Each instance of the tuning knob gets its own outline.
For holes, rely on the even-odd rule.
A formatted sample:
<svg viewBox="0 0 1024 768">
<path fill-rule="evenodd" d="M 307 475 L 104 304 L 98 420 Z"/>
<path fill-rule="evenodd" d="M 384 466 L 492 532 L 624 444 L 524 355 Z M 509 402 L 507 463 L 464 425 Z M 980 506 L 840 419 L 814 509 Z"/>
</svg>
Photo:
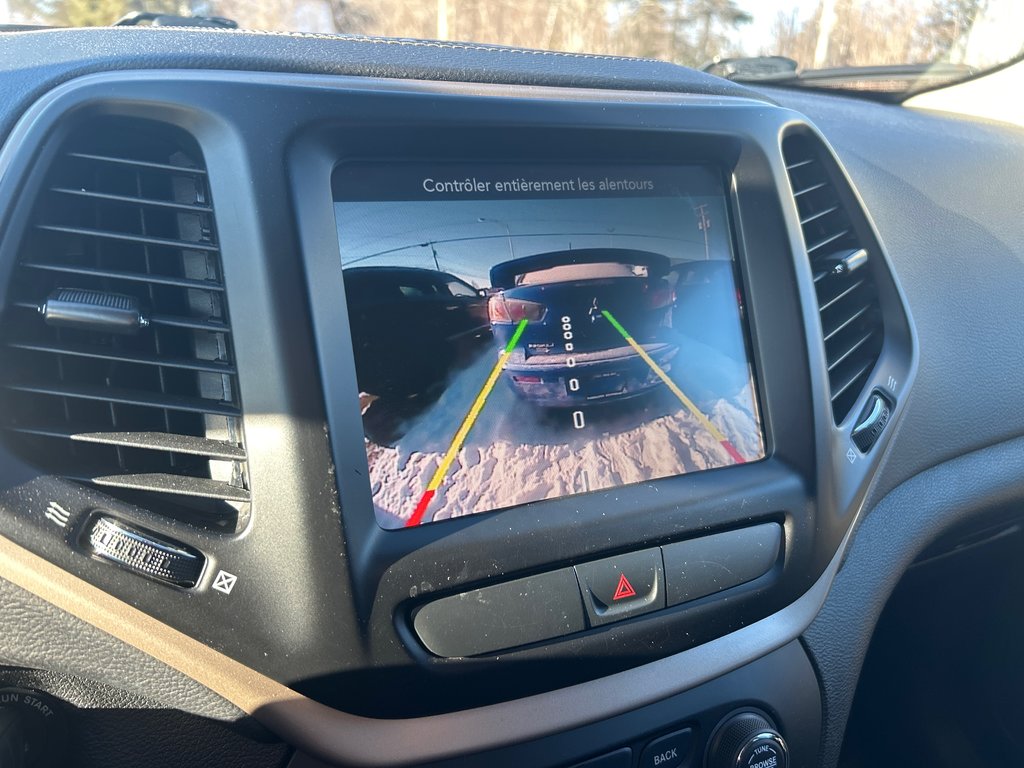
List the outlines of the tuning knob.
<svg viewBox="0 0 1024 768">
<path fill-rule="evenodd" d="M 788 749 L 784 739 L 768 718 L 760 713 L 748 711 L 732 715 L 722 722 L 713 734 L 708 750 L 707 768 L 788 768 Z"/>
</svg>

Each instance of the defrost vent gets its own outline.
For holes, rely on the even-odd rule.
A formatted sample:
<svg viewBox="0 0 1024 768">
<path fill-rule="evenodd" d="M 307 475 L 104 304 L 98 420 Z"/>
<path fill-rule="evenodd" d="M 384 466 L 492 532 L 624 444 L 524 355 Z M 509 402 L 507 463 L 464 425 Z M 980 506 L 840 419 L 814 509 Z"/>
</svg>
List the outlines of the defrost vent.
<svg viewBox="0 0 1024 768">
<path fill-rule="evenodd" d="M 862 393 L 879 356 L 883 339 L 882 318 L 870 262 L 874 255 L 873 244 L 861 241 L 830 170 L 824 163 L 826 149 L 810 135 L 799 133 L 788 136 L 783 143 L 783 153 L 808 257 L 813 274 L 827 363 L 833 416 L 837 425 L 845 419 Z"/>
<path fill-rule="evenodd" d="M 2 325 L 2 397 L 0 416 L 8 446 L 46 473 L 80 481 L 168 515 L 222 524 L 239 517 L 250 498 L 232 335 L 212 202 L 201 152 L 190 136 L 168 126 L 147 121 L 111 118 L 86 121 L 67 139 L 49 168 L 19 250 Z"/>
</svg>

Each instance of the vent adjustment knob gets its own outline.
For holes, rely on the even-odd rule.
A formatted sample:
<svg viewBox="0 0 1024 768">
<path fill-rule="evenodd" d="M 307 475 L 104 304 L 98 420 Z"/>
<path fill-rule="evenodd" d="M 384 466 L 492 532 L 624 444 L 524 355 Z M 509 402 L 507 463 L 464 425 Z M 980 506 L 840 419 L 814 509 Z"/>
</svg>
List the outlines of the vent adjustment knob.
<svg viewBox="0 0 1024 768">
<path fill-rule="evenodd" d="M 142 316 L 137 297 L 127 295 L 76 288 L 59 288 L 51 294 L 38 310 L 48 325 L 124 335 L 133 334 L 149 325 L 149 320 Z"/>
<path fill-rule="evenodd" d="M 788 748 L 784 739 L 767 717 L 755 711 L 747 711 L 730 716 L 720 724 L 714 733 L 708 747 L 708 768 L 788 768 Z"/>
<path fill-rule="evenodd" d="M 890 419 L 892 407 L 887 398 L 876 391 L 870 397 L 859 417 L 852 433 L 853 440 L 862 453 L 867 453 L 873 447 L 884 430 Z"/>
<path fill-rule="evenodd" d="M 93 518 L 83 535 L 83 544 L 92 556 L 115 564 L 125 569 L 157 581 L 183 588 L 192 588 L 199 582 L 205 563 L 205 558 L 199 551 L 107 516 L 100 515 Z"/>
</svg>

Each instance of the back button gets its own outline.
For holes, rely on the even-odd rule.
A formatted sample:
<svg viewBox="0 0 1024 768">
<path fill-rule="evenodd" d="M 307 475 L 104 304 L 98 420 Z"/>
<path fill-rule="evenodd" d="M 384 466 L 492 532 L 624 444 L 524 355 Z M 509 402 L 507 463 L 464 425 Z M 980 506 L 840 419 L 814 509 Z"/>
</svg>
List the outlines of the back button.
<svg viewBox="0 0 1024 768">
<path fill-rule="evenodd" d="M 643 751 L 638 768 L 677 768 L 685 763 L 691 751 L 693 742 L 693 729 L 686 728 L 659 738 L 650 743 Z"/>
</svg>

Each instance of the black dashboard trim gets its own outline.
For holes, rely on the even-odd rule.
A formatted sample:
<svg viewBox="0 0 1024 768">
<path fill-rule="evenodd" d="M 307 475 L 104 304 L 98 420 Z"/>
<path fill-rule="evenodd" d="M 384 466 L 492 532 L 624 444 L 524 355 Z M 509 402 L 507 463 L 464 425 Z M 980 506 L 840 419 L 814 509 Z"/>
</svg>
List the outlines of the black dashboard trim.
<svg viewBox="0 0 1024 768">
<path fill-rule="evenodd" d="M 647 665 L 579 685 L 500 704 L 441 715 L 410 719 L 387 720 L 371 719 L 332 710 L 302 696 L 175 631 L 0 537 L 0 578 L 13 583 L 184 673 L 227 699 L 294 746 L 329 761 L 368 768 L 411 765 L 469 755 L 559 734 L 573 739 L 572 730 L 658 703 L 725 675 L 792 643 L 817 615 L 840 565 L 841 554 L 837 554 L 823 575 L 806 594 L 785 609 L 728 636 Z M 666 724 L 681 716 L 673 709 Z"/>
<path fill-rule="evenodd" d="M 103 72 L 188 69 L 277 73 L 449 81 L 471 81 L 522 86 L 565 87 L 627 91 L 671 92 L 743 97 L 767 102 L 766 98 L 738 84 L 665 62 L 589 55 L 570 55 L 489 45 L 473 45 L 354 36 L 263 32 L 200 28 L 116 27 L 63 29 L 0 33 L 0 45 L 6 54 L 0 62 L 0 96 L 6 108 L 0 112 L 0 136 L 6 136 L 19 116 L 36 100 L 59 85 L 84 76 Z"/>
<path fill-rule="evenodd" d="M 136 73 L 126 81 L 120 76 L 97 76 L 85 78 L 58 89 L 27 114 L 20 128 L 23 142 L 18 140 L 19 132 L 15 131 L 0 157 L 0 167 L 6 172 L 0 184 L 0 195 L 9 203 L 12 186 L 21 193 L 25 187 L 16 183 L 24 179 L 36 155 L 27 149 L 49 134 L 45 126 L 47 119 L 54 120 L 63 114 L 63 109 L 86 109 L 87 105 L 132 114 L 140 111 L 151 116 L 156 112 L 160 117 L 185 125 L 197 135 L 211 159 L 223 153 L 251 173 L 263 173 L 281 181 L 284 174 L 272 169 L 254 170 L 239 150 L 238 137 L 231 132 L 224 123 L 208 116 L 198 117 L 193 108 L 157 97 L 150 89 L 155 81 L 178 84 L 184 88 L 199 81 L 221 81 L 252 82 L 253 77 L 226 73 L 177 72 L 170 71 L 158 73 Z M 665 669 L 657 662 L 581 685 L 587 686 L 607 684 L 616 685 L 616 690 L 625 694 L 628 686 L 635 685 L 642 687 L 642 691 L 634 690 L 630 695 L 648 697 L 666 696 L 665 679 L 671 677 L 672 681 L 669 685 L 695 685 L 697 680 L 706 679 L 762 654 L 775 643 L 788 641 L 803 631 L 803 619 L 810 621 L 822 599 L 839 558 L 837 553 L 815 586 L 795 603 L 770 617 L 720 639 L 662 660 L 690 670 L 690 675 L 674 676 L 666 675 L 658 681 L 661 685 L 649 686 L 651 679 L 643 675 L 632 675 L 636 671 L 657 668 L 664 674 Z M 251 258 L 254 252 L 273 266 L 272 273 L 279 281 L 273 287 L 282 293 L 272 303 L 275 309 L 265 321 L 275 320 L 274 312 L 282 312 L 289 299 L 296 297 L 298 288 L 295 278 L 284 266 L 281 256 L 293 252 L 288 242 L 290 233 L 285 222 L 255 221 L 249 217 L 248 223 L 256 234 L 234 246 Z M 312 416 L 311 423 L 303 425 L 303 435 L 293 435 L 285 451 L 297 458 L 308 459 L 310 455 L 326 450 L 326 443 L 322 430 L 322 420 L 318 423 L 310 403 L 320 400 L 315 397 L 298 410 Z M 590 92 L 581 92 L 577 97 L 582 100 L 607 100 L 626 104 L 647 99 L 666 106 L 673 103 L 692 104 L 701 102 L 720 103 L 721 98 L 685 96 L 679 97 L 653 97 L 649 94 L 626 95 L 619 93 L 600 95 Z M 257 78 L 270 81 L 271 86 L 295 86 L 298 80 L 305 80 L 310 88 L 329 90 L 339 87 L 359 86 L 351 81 L 328 78 L 302 78 L 270 75 Z M 412 91 L 460 91 L 459 85 L 386 82 L 368 81 L 362 84 L 369 89 L 406 89 Z M 266 295 L 270 288 L 265 278 L 251 277 L 239 281 L 237 274 L 228 282 L 247 287 L 258 295 Z M 459 714 L 460 722 L 471 712 L 507 712 L 504 706 L 523 705 L 555 694 L 542 694 L 538 697 L 524 698 L 506 705 L 495 705 L 465 712 Z M 265 429 L 264 435 L 275 435 L 281 426 L 272 423 L 272 417 L 268 414 L 259 416 L 256 423 L 258 435 L 261 428 Z M 323 511 L 323 497 L 332 498 L 331 484 L 321 482 L 315 486 L 320 497 L 316 505 Z M 617 695 L 612 697 L 614 704 L 604 705 L 606 714 L 609 706 L 632 706 L 636 702 L 625 695 L 621 698 Z M 546 93 L 545 89 L 528 88 L 517 94 L 517 98 L 537 98 Z M 244 190 L 247 182 L 252 183 L 252 177 L 237 178 L 222 182 L 221 190 L 234 183 Z M 30 478 L 31 471 L 15 464 L 11 468 L 24 479 Z M 802 605 L 801 611 L 787 619 L 773 620 L 786 615 L 788 610 L 798 604 Z M 488 88 L 481 86 L 465 86 L 465 94 L 477 93 Z M 359 719 L 363 723 L 374 723 L 386 729 L 388 724 L 384 721 Z M 456 742 L 443 748 L 466 749 L 465 742 Z M 511 97 L 515 89 L 500 88 L 499 92 L 504 97 Z M 433 716 L 409 721 L 419 724 L 434 721 Z M 516 740 L 536 730 L 514 731 Z M 692 676 L 693 667 L 699 667 L 704 678 Z M 282 246 L 272 258 L 268 252 L 275 245 Z M 36 487 L 31 489 L 32 494 L 42 494 L 46 488 Z M 166 523 L 155 522 L 153 527 L 157 530 L 167 527 Z M 320 542 L 328 552 L 333 545 L 332 541 Z M 844 516 L 846 525 L 852 522 L 854 515 L 848 513 Z M 135 102 L 126 95 L 126 89 L 135 91 Z M 863 496 L 858 494 L 852 511 L 855 512 Z M 530 718 L 537 729 L 536 712 L 530 711 Z M 285 358 L 292 359 L 299 353 L 291 349 Z M 305 599 L 302 594 L 290 594 L 300 602 Z M 555 727 L 549 718 L 542 727 Z M 34 130 L 38 132 L 30 140 L 26 134 Z M 246 315 L 251 319 L 255 312 L 251 307 Z M 799 116 L 793 114 L 794 125 L 800 122 Z M 726 648 L 741 652 L 735 655 L 728 653 Z M 9 241 L 5 245 L 5 253 L 10 254 Z M 329 513 L 323 515 L 322 522 L 331 518 Z M 416 743 L 416 749 L 421 750 L 423 745 L 421 741 Z M 111 576 L 107 584 L 115 584 L 115 577 Z M 108 591 L 117 591 L 116 587 L 108 585 Z M 235 209 L 245 220 L 244 211 Z M 255 403 L 268 402 L 257 397 Z M 286 189 L 288 184 L 281 184 L 278 189 Z M 131 515 L 139 515 L 139 510 L 132 510 Z M 252 406 L 253 398 L 247 397 L 247 402 Z M 8 260 L 3 265 L 6 269 L 11 264 Z M 705 660 L 706 666 L 699 663 L 700 658 Z M 251 430 L 247 416 L 247 432 Z M 711 656 L 703 656 L 701 652 L 708 652 Z M 755 630 L 752 637 L 747 630 Z M 781 634 L 770 634 L 777 629 Z M 745 642 L 747 653 L 742 653 Z M 422 759 L 422 754 L 418 752 L 417 759 Z M 294 375 L 286 371 L 283 376 Z M 302 393 L 309 397 L 308 389 Z M 282 490 L 270 497 L 279 496 Z M 753 109 L 757 102 L 750 102 Z M 240 319 L 236 311 L 236 323 Z"/>
</svg>

